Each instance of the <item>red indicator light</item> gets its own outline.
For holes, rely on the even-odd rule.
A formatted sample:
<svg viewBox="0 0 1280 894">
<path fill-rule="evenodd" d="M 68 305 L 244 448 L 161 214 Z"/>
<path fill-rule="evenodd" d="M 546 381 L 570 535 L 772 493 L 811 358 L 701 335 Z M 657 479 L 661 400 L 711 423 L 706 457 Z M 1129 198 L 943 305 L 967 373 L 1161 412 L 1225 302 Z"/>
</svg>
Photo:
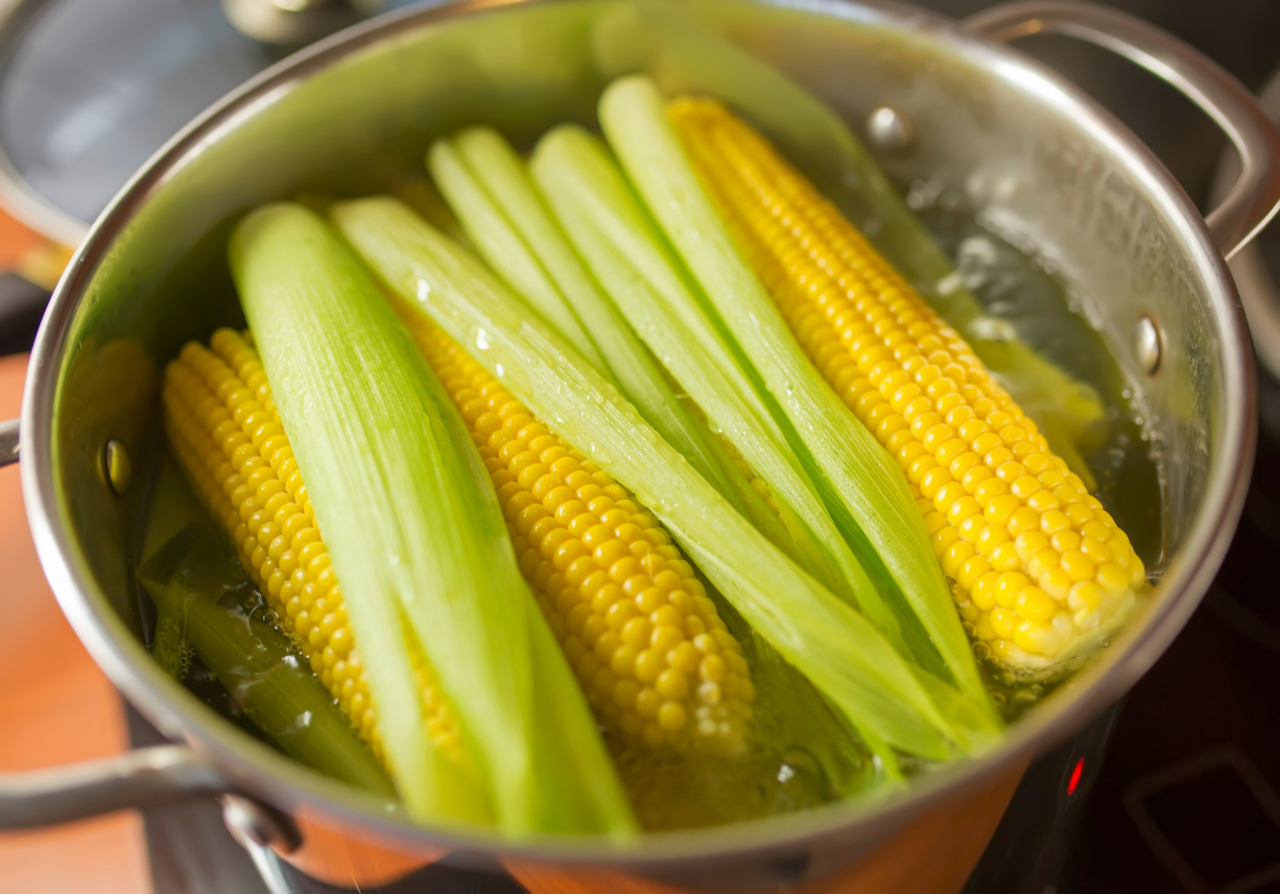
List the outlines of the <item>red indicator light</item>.
<svg viewBox="0 0 1280 894">
<path fill-rule="evenodd" d="M 1067 792 L 1068 796 L 1073 795 L 1080 781 L 1084 766 L 1084 759 L 1082 756 L 1076 763 L 1072 772 L 1067 788 Z"/>
</svg>

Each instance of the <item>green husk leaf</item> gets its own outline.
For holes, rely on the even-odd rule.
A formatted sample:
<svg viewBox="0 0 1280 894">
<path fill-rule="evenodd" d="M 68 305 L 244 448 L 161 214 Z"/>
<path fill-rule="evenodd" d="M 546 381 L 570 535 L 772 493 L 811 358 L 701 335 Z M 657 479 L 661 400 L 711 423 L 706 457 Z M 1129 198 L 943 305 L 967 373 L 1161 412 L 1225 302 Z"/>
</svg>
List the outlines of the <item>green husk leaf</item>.
<svg viewBox="0 0 1280 894">
<path fill-rule="evenodd" d="M 666 95 L 707 95 L 717 97 L 753 122 L 817 184 L 819 188 L 966 341 L 1024 411 L 1034 419 L 1054 450 L 1092 487 L 1093 476 L 1077 449 L 1087 446 L 1104 420 L 1104 406 L 1096 391 L 1051 362 L 1018 337 L 1009 338 L 1008 326 L 992 326 L 994 319 L 958 276 L 951 262 L 856 135 L 834 110 L 793 80 L 699 21 L 699 16 L 671 3 L 623 6 L 601 24 L 596 37 L 597 53 L 606 70 L 619 75 L 647 69 Z"/>
<path fill-rule="evenodd" d="M 891 639 L 898 640 L 895 619 L 883 602 L 870 578 L 844 540 L 799 461 L 718 330 L 690 294 L 673 258 L 600 141 L 578 127 L 564 126 L 550 132 L 538 143 L 531 165 L 532 175 L 579 253 L 637 334 L 769 487 L 794 544 L 790 555 L 827 587 L 868 614 Z"/>
<path fill-rule="evenodd" d="M 386 753 L 398 790 L 414 817 L 434 821 L 485 821 L 491 814 L 501 829 L 516 837 L 541 832 L 629 832 L 634 826 L 623 792 L 576 683 L 522 578 L 489 477 L 459 415 L 365 268 L 324 221 L 297 205 L 279 204 L 261 208 L 238 224 L 231 243 L 231 267 L 282 419 L 343 591 L 351 626 L 361 650 Z M 426 738 L 404 636 L 415 636 L 459 719 L 464 745 L 484 783 L 473 786 Z"/>
<path fill-rule="evenodd" d="M 481 147 L 482 134 L 476 131 L 464 143 L 463 134 L 454 141 L 439 140 L 432 144 L 427 154 L 427 166 L 442 194 L 458 218 L 478 253 L 543 320 L 600 371 L 608 369 L 596 345 L 579 320 L 574 310 L 542 268 L 533 251 L 513 228 L 496 201 L 502 192 L 488 189 L 468 164 L 469 160 L 461 148 L 470 145 L 472 152 Z"/>
<path fill-rule="evenodd" d="M 170 649 L 169 657 L 188 664 L 191 650 L 237 700 L 248 717 L 287 755 L 327 775 L 381 795 L 395 796 L 391 781 L 304 660 L 293 651 L 286 637 L 241 598 L 253 588 L 235 559 L 227 539 L 207 515 L 171 462 L 162 466 L 148 522 L 148 532 L 137 580 L 152 598 L 158 613 L 157 633 L 166 632 L 153 642 L 153 655 L 161 661 L 161 643 Z"/>
<path fill-rule="evenodd" d="M 484 344 L 473 356 L 536 414 L 630 490 L 657 517 L 742 617 L 852 721 L 868 728 L 898 750 L 935 759 L 947 759 L 957 749 L 948 724 L 893 646 L 859 613 L 810 577 L 760 534 L 589 365 L 500 284 L 478 261 L 392 199 L 373 198 L 338 204 L 332 211 L 337 226 L 391 289 L 413 303 L 462 345 Z"/>
<path fill-rule="evenodd" d="M 695 298 L 728 334 L 787 439 L 818 488 L 829 511 L 860 560 L 879 580 L 884 589 L 909 605 L 944 663 L 945 671 L 969 698 L 993 711 L 953 599 L 902 471 L 809 362 L 773 303 L 737 249 L 725 225 L 706 196 L 666 114 L 666 102 L 650 79 L 636 76 L 614 81 L 601 98 L 600 117 L 605 134 L 635 188 L 700 287 Z M 929 656 L 913 649 L 919 661 L 929 669 Z"/>
<path fill-rule="evenodd" d="M 621 391 L 669 443 L 681 451 L 697 470 L 781 549 L 795 549 L 784 526 L 698 416 L 673 390 L 659 365 L 584 268 L 533 185 L 522 161 L 500 134 L 490 128 L 473 128 L 456 135 L 450 143 L 437 143 L 429 155 L 429 166 L 481 256 L 514 293 L 535 309 L 552 300 L 572 310 L 575 326 L 561 327 L 547 314 L 541 314 L 544 321 Z M 592 351 L 582 350 L 584 338 Z M 473 178 L 473 189 L 463 182 Z"/>
</svg>

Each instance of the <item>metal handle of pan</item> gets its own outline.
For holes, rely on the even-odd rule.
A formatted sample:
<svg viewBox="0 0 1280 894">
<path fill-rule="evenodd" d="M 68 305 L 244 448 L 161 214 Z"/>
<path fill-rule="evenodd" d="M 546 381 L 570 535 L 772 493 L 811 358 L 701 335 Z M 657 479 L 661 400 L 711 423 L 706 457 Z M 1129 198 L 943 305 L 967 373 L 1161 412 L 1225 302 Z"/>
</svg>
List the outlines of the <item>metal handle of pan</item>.
<svg viewBox="0 0 1280 894">
<path fill-rule="evenodd" d="M 1113 9 L 1095 4 L 1060 0 L 1027 0 L 994 7 L 963 20 L 963 29 L 1003 43 L 1036 34 L 1055 34 L 1072 37 L 1104 48 L 1130 60 L 1176 88 L 1209 115 L 1231 140 L 1241 159 L 1240 175 L 1218 206 L 1207 216 L 1206 224 L 1219 249 L 1228 260 L 1268 222 L 1280 202 L 1280 133 L 1248 90 L 1220 66 L 1190 46 L 1146 22 Z"/>
<path fill-rule="evenodd" d="M 1230 266 L 1248 320 L 1257 357 L 1276 379 L 1280 379 L 1280 286 L 1268 265 L 1260 240 L 1254 240 L 1231 259 Z M 1229 152 L 1223 152 L 1211 194 L 1214 200 L 1224 195 L 1239 178 L 1239 161 Z M 1276 72 L 1259 94 L 1259 102 L 1272 120 L 1280 124 L 1280 72 Z"/>
<path fill-rule="evenodd" d="M 224 818 L 234 837 L 245 845 L 271 846 L 288 853 L 300 844 L 300 833 L 291 818 L 260 802 L 236 793 L 236 787 L 198 751 L 186 745 L 172 744 L 137 749 L 118 756 L 49 769 L 16 773 L 0 773 L 0 830 L 18 830 L 65 823 L 122 810 L 163 806 L 203 797 L 222 797 Z"/>
<path fill-rule="evenodd" d="M 0 274 L 0 356 L 27 351 L 31 346 L 50 296 L 48 290 L 27 280 L 15 273 Z M 0 421 L 0 468 L 16 462 L 19 456 L 19 420 Z"/>
<path fill-rule="evenodd" d="M 0 468 L 16 462 L 19 457 L 19 419 L 14 419 L 0 422 Z"/>
<path fill-rule="evenodd" d="M 196 796 L 222 794 L 230 788 L 228 781 L 192 748 L 184 745 L 165 745 L 131 751 L 120 756 L 45 770 L 0 774 L 0 829 L 9 830 L 56 824 L 86 818 L 127 808 L 157 806 Z"/>
</svg>

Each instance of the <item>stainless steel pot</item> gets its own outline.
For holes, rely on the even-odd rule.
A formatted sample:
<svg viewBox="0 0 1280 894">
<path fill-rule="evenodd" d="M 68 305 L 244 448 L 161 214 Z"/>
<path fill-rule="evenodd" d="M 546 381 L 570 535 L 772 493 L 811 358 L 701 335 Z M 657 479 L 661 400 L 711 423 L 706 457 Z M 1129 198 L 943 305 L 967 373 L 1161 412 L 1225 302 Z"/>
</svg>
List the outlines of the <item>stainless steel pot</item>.
<svg viewBox="0 0 1280 894">
<path fill-rule="evenodd" d="M 888 105 L 911 129 L 879 112 L 871 133 L 914 146 L 883 159 L 895 177 L 936 180 L 1019 233 L 1052 260 L 1091 313 L 1140 397 L 1162 452 L 1165 553 L 1153 605 L 1100 658 L 1013 727 L 997 752 L 943 769 L 885 802 L 839 804 L 805 814 L 698 832 L 654 835 L 625 848 L 588 840 L 550 840 L 511 845 L 490 837 L 445 834 L 409 825 L 363 796 L 292 763 L 215 716 L 152 662 L 140 640 L 141 614 L 128 558 L 138 531 L 144 469 L 155 448 L 156 372 L 179 344 L 235 314 L 222 252 L 230 223 L 252 205 L 315 187 L 346 194 L 385 189 L 418 166 L 429 137 L 480 117 L 527 137 L 560 120 L 590 116 L 599 87 L 620 68 L 670 65 L 618 22 L 628 11 L 606 0 L 554 3 L 468 0 L 436 4 L 366 24 L 295 56 L 212 108 L 155 156 L 97 221 L 54 295 L 34 350 L 21 422 L 23 488 L 35 542 L 54 591 L 79 637 L 131 702 L 181 745 L 131 753 L 120 760 L 34 775 L 0 777 L 0 825 L 10 828 L 62 821 L 110 810 L 209 793 L 227 793 L 234 828 L 316 867 L 339 859 L 384 875 L 445 852 L 472 863 L 552 867 L 622 891 L 624 878 L 649 878 L 710 890 L 775 889 L 865 859 L 911 820 L 956 803 L 1018 767 L 1114 701 L 1155 661 L 1192 612 L 1213 576 L 1236 524 L 1251 466 L 1254 440 L 1253 355 L 1225 261 L 1264 223 L 1280 198 L 1280 137 L 1241 86 L 1201 55 L 1147 25 L 1100 7 L 1051 2 L 1014 3 L 958 24 L 894 3 L 817 0 L 704 0 L 683 11 L 794 77 L 853 121 Z M 1245 161 L 1240 179 L 1207 223 L 1152 154 L 1103 109 L 1000 41 L 1050 30 L 1083 39 L 1125 55 L 1181 89 L 1226 130 Z M 4 428 L 4 455 L 17 454 L 17 427 Z"/>
</svg>

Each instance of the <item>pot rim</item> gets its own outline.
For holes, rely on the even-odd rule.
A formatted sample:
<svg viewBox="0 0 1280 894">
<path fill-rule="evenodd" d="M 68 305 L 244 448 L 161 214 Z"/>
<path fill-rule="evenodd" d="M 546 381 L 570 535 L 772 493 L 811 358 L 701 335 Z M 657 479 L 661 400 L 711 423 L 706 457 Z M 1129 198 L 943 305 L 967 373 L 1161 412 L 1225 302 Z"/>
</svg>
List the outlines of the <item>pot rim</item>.
<svg viewBox="0 0 1280 894">
<path fill-rule="evenodd" d="M 301 766 L 237 731 L 193 700 L 180 697 L 181 686 L 163 674 L 109 606 L 62 515 L 52 449 L 57 376 L 65 355 L 70 322 L 96 271 L 120 232 L 169 177 L 221 134 L 311 76 L 381 42 L 461 16 L 490 14 L 552 0 L 441 0 L 426 6 L 394 12 L 354 27 L 288 57 L 215 103 L 160 149 L 127 184 L 94 223 L 55 290 L 32 352 L 21 417 L 23 441 L 22 486 L 32 535 L 49 583 L 72 627 L 97 662 L 133 704 L 168 733 L 187 736 L 243 789 L 273 804 L 410 846 L 454 849 L 526 861 L 648 868 L 792 848 L 799 843 L 860 833 L 872 837 L 893 831 L 927 807 L 1003 775 L 1070 733 L 1121 696 L 1160 656 L 1197 606 L 1217 570 L 1241 512 L 1252 467 L 1256 424 L 1252 352 L 1234 283 L 1195 206 L 1152 152 L 1109 112 L 1063 78 L 1026 56 L 964 30 L 954 21 L 894 0 L 748 0 L 756 5 L 793 10 L 906 31 L 939 42 L 975 67 L 1016 71 L 1025 89 L 1074 119 L 1129 169 L 1179 231 L 1181 249 L 1190 254 L 1210 287 L 1211 311 L 1223 342 L 1222 417 L 1215 461 L 1207 474 L 1204 500 L 1188 531 L 1184 546 L 1161 580 L 1162 599 L 1140 626 L 1123 635 L 1113 651 L 1079 673 L 1055 695 L 1055 710 L 1032 713 L 1010 728 L 1000 745 L 987 754 L 944 767 L 887 798 L 839 802 L 802 813 L 700 830 L 647 833 L 628 845 L 597 837 L 545 837 L 512 843 L 489 831 L 425 828 L 379 808 L 379 803 Z"/>
</svg>

